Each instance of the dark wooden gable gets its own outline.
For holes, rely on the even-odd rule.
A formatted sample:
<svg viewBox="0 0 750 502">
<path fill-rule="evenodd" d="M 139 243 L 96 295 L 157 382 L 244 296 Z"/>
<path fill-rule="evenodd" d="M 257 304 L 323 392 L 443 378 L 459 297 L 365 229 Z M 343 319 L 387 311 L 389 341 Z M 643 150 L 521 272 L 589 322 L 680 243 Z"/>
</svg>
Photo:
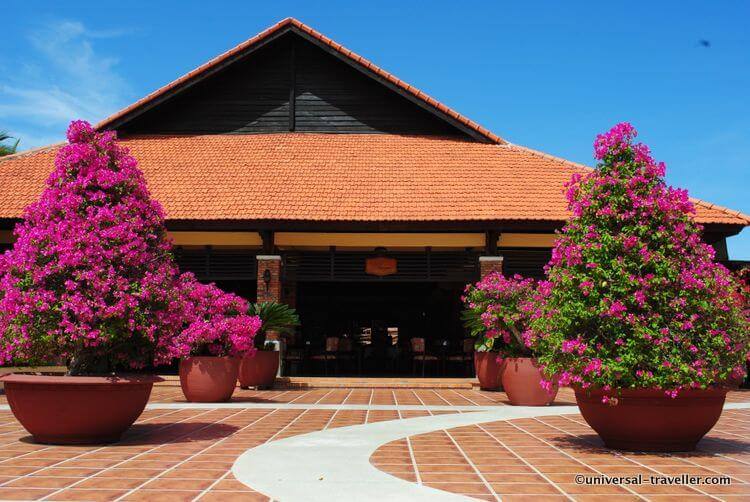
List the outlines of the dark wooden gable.
<svg viewBox="0 0 750 502">
<path fill-rule="evenodd" d="M 190 133 L 194 134 L 233 133 L 240 134 L 286 132 L 290 131 L 340 133 L 398 133 L 402 134 L 476 136 L 422 104 L 417 103 L 346 61 L 293 30 L 289 30 L 275 39 L 183 90 L 170 96 L 137 115 L 114 126 L 123 134 L 159 134 Z"/>
</svg>

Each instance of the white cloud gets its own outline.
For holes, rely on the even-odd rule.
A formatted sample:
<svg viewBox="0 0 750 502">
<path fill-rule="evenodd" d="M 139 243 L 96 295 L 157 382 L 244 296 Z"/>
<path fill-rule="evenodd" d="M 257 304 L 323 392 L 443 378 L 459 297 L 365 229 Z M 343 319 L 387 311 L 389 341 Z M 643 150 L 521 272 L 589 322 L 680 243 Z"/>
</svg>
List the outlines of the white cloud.
<svg viewBox="0 0 750 502">
<path fill-rule="evenodd" d="M 120 30 L 90 30 L 79 21 L 64 20 L 47 24 L 29 34 L 28 42 L 32 50 L 32 56 L 16 63 L 16 72 L 2 72 L 8 77 L 0 78 L 0 125 L 21 138 L 21 150 L 41 145 L 35 142 L 43 138 L 61 139 L 69 120 L 82 118 L 95 123 L 122 107 L 124 99 L 129 93 L 129 86 L 117 72 L 117 59 L 97 53 L 94 42 L 100 39 L 120 36 L 127 32 Z"/>
</svg>

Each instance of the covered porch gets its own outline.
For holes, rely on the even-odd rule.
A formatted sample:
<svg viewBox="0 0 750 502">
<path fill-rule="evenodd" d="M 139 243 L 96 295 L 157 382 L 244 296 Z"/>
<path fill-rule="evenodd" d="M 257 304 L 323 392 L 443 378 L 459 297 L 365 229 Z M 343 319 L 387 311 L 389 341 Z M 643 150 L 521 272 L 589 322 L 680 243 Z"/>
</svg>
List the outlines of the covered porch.
<svg viewBox="0 0 750 502">
<path fill-rule="evenodd" d="M 555 237 L 553 233 L 445 232 L 274 232 L 206 232 L 174 231 L 173 236 L 181 269 L 193 271 L 201 280 L 211 281 L 252 301 L 281 301 L 297 309 L 302 324 L 294 334 L 280 339 L 283 376 L 293 377 L 473 377 L 473 341 L 468 339 L 460 318 L 462 293 L 466 285 L 495 270 L 540 277 Z"/>
</svg>

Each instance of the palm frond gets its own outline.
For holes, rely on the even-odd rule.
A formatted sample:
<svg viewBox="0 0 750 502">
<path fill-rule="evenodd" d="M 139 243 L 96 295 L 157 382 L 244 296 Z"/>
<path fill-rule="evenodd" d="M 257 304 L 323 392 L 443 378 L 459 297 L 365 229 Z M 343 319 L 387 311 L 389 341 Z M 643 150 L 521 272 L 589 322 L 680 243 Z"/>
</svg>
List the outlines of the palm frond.
<svg viewBox="0 0 750 502">
<path fill-rule="evenodd" d="M 251 315 L 255 315 L 259 316 L 262 322 L 261 331 L 264 333 L 268 331 L 274 331 L 280 333 L 292 333 L 295 327 L 300 325 L 299 317 L 294 309 L 285 304 L 274 302 L 263 302 L 259 303 L 251 304 L 248 313 Z"/>
<path fill-rule="evenodd" d="M 0 131 L 0 156 L 10 155 L 16 153 L 18 145 L 19 145 L 20 139 L 16 139 L 15 143 L 11 146 L 1 144 L 10 139 L 15 139 L 4 131 Z"/>
</svg>

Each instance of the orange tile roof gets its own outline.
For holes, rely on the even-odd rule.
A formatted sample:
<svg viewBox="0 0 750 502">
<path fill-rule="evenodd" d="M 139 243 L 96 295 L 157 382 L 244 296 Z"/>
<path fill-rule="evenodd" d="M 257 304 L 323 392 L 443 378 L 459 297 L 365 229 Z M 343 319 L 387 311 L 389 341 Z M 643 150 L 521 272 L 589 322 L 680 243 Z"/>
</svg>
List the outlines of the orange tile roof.
<svg viewBox="0 0 750 502">
<path fill-rule="evenodd" d="M 171 220 L 415 221 L 528 220 L 560 222 L 568 217 L 562 184 L 573 174 L 589 168 L 512 144 L 490 144 L 444 138 L 372 134 L 335 135 L 331 134 L 285 133 L 254 135 L 143 136 L 121 140 L 133 152 L 144 172 L 153 196 L 161 202 Z M 57 145 L 29 153 L 22 153 L 0 160 L 0 218 L 21 217 L 23 208 L 37 198 L 50 171 Z M 750 225 L 750 216 L 698 201 L 697 220 L 702 223 Z"/>
<path fill-rule="evenodd" d="M 335 51 L 355 64 L 385 79 L 392 84 L 425 103 L 435 110 L 453 119 L 474 131 L 492 143 L 505 143 L 503 139 L 477 123 L 460 114 L 418 89 L 377 66 L 365 58 L 348 49 L 294 18 L 287 18 L 274 25 L 255 36 L 241 43 L 175 80 L 160 88 L 141 99 L 101 121 L 96 127 L 100 129 L 106 128 L 127 115 L 149 104 L 166 93 L 202 76 L 205 72 L 238 55 L 255 45 L 267 39 L 276 33 L 286 28 L 292 28 L 304 33 Z"/>
</svg>

